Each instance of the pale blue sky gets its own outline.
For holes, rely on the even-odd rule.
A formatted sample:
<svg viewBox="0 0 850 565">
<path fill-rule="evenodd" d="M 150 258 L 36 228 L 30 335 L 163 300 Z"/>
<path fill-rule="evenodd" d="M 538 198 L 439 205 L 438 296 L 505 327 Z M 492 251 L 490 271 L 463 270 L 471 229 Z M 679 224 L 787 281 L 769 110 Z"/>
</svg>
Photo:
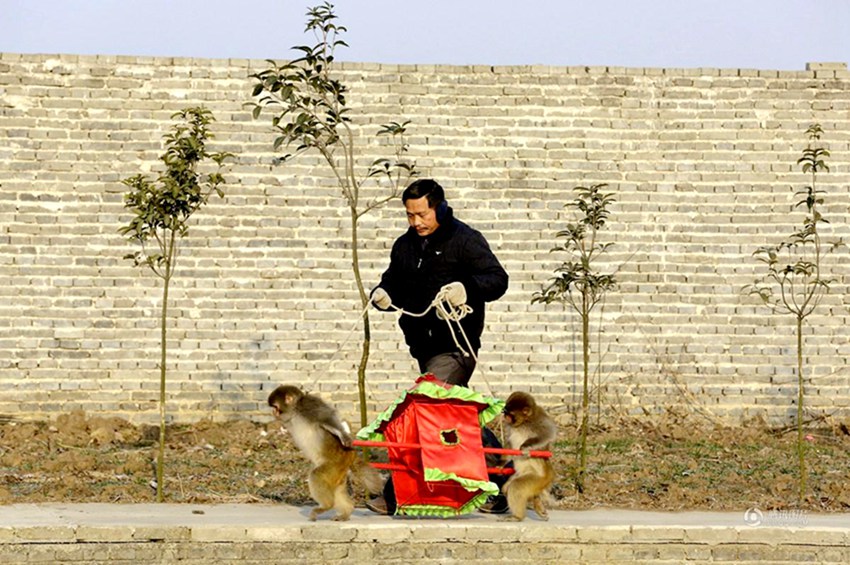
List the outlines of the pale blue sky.
<svg viewBox="0 0 850 565">
<path fill-rule="evenodd" d="M 850 62 L 850 0 L 338 0 L 334 2 L 340 23 L 348 28 L 345 38 L 350 47 L 337 52 L 340 60 L 363 62 L 446 64 L 668 67 L 707 67 L 803 70 L 807 62 Z M 227 58 L 284 59 L 293 56 L 292 45 L 313 43 L 304 33 L 305 11 L 319 0 L 0 0 L 0 52 L 145 55 Z"/>
</svg>

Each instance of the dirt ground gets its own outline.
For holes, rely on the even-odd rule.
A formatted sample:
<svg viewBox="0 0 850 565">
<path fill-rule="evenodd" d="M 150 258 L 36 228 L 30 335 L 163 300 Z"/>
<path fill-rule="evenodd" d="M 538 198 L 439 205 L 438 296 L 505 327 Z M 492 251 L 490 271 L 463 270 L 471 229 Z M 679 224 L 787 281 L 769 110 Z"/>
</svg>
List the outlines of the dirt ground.
<svg viewBox="0 0 850 565">
<path fill-rule="evenodd" d="M 686 419 L 671 416 L 656 421 L 622 420 L 593 430 L 589 439 L 588 473 L 583 494 L 576 493 L 573 476 L 576 463 L 576 430 L 563 428 L 552 459 L 560 476 L 552 492 L 560 509 L 603 507 L 656 510 L 728 510 L 801 508 L 813 512 L 837 512 L 850 510 L 850 492 L 845 488 L 850 474 L 850 436 L 844 424 L 807 430 L 808 493 L 802 506 L 797 504 L 798 481 L 794 431 L 769 430 L 757 421 L 738 428 L 700 425 Z M 158 429 L 150 426 L 136 426 L 117 418 L 90 417 L 75 411 L 48 422 L 0 422 L 0 504 L 46 502 L 148 502 L 156 499 L 152 486 Z M 223 423 L 205 422 L 167 427 L 166 479 L 165 490 L 167 502 L 188 503 L 278 502 L 296 505 L 311 505 L 305 482 L 307 465 L 278 423 L 263 424 L 246 421 Z M 355 488 L 355 498 L 362 504 L 364 494 Z"/>
</svg>

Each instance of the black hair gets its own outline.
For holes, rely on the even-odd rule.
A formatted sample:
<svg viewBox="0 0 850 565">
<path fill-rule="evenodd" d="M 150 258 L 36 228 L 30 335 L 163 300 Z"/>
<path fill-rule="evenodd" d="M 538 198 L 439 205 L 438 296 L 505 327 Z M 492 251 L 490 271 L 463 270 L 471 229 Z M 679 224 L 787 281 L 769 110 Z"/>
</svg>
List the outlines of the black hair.
<svg viewBox="0 0 850 565">
<path fill-rule="evenodd" d="M 435 181 L 431 179 L 418 179 L 409 185 L 404 191 L 402 195 L 402 202 L 405 203 L 408 199 L 417 199 L 427 195 L 427 201 L 430 208 L 437 208 L 440 204 L 445 202 L 445 195 L 443 187 Z"/>
</svg>

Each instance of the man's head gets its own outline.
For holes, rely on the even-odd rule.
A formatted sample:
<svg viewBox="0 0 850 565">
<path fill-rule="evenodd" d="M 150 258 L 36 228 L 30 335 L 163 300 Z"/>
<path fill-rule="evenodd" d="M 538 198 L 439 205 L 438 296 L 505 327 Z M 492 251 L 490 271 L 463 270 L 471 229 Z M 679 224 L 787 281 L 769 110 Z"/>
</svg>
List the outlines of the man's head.
<svg viewBox="0 0 850 565">
<path fill-rule="evenodd" d="M 443 189 L 438 183 L 431 179 L 419 179 L 408 186 L 402 194 L 402 201 L 405 207 L 409 224 L 414 228 L 419 236 L 424 237 L 431 235 L 439 226 L 438 209 L 445 206 L 445 197 Z"/>
</svg>

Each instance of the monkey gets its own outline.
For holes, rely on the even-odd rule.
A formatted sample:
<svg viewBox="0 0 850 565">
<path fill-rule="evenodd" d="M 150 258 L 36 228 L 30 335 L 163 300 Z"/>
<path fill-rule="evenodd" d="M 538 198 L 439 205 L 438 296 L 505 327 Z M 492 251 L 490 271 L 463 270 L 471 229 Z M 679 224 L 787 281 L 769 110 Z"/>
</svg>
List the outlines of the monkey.
<svg viewBox="0 0 850 565">
<path fill-rule="evenodd" d="M 501 489 L 507 498 L 511 516 L 504 519 L 519 521 L 524 520 L 529 501 L 533 503 L 533 508 L 542 520 L 548 520 L 548 513 L 544 504 L 549 498 L 549 490 L 555 479 L 554 467 L 548 459 L 532 458 L 525 456 L 512 457 L 515 471 Z M 503 416 L 508 428 L 508 444 L 511 449 L 522 450 L 548 450 L 556 437 L 557 427 L 555 423 L 528 393 L 516 391 L 509 396 L 503 410 Z"/>
<path fill-rule="evenodd" d="M 289 385 L 280 385 L 270 395 L 267 400 L 276 417 L 282 421 L 299 450 L 313 465 L 308 478 L 309 493 L 318 505 L 311 511 L 309 519 L 314 522 L 320 514 L 332 509 L 336 509 L 335 521 L 347 521 L 354 509 L 354 504 L 348 493 L 347 475 L 352 470 L 364 484 L 370 493 L 379 492 L 383 486 L 383 480 L 377 471 L 357 456 L 352 446 L 352 438 L 347 427 L 339 418 L 334 408 L 318 397 L 305 393 L 297 387 Z"/>
</svg>

